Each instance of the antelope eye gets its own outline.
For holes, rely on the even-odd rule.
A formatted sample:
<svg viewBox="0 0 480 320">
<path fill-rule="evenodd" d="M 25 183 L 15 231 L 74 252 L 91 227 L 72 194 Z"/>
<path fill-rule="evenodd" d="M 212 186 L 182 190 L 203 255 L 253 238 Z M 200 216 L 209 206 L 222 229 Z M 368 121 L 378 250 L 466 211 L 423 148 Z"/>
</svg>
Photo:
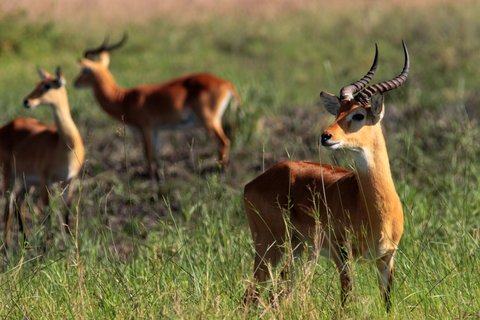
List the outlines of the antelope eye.
<svg viewBox="0 0 480 320">
<path fill-rule="evenodd" d="M 358 113 L 352 116 L 353 121 L 354 120 L 357 121 L 361 121 L 365 118 L 363 114 L 359 113 Z"/>
<path fill-rule="evenodd" d="M 42 89 L 43 91 L 47 91 L 51 89 L 52 87 L 50 83 L 45 83 L 44 85 L 43 83 Z"/>
</svg>

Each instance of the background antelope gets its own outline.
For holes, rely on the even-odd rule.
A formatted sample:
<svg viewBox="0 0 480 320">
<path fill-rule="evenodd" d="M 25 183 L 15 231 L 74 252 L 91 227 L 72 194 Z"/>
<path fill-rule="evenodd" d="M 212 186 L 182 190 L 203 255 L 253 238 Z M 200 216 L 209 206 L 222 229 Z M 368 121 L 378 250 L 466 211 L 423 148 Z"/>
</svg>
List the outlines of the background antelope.
<svg viewBox="0 0 480 320">
<path fill-rule="evenodd" d="M 0 128 L 0 160 L 3 167 L 3 183 L 5 202 L 5 243 L 9 244 L 12 215 L 14 210 L 19 220 L 20 230 L 25 235 L 25 226 L 22 205 L 26 193 L 32 185 L 39 187 L 42 204 L 47 207 L 49 203 L 49 188 L 53 182 L 61 182 L 65 189 L 63 194 L 67 207 L 65 214 L 65 227 L 69 233 L 69 213 L 72 196 L 71 182 L 78 174 L 84 162 L 84 146 L 79 132 L 71 116 L 65 85 L 65 80 L 58 66 L 54 77 L 44 70 L 38 70 L 41 80 L 35 87 L 32 92 L 25 97 L 23 103 L 26 108 L 34 108 L 40 105 L 47 105 L 51 107 L 54 115 L 55 126 L 50 126 L 32 118 L 17 118 Z M 47 221 L 51 220 L 47 215 Z M 18 189 L 16 190 L 16 180 Z"/>
<path fill-rule="evenodd" d="M 165 83 L 140 85 L 133 88 L 125 89 L 118 86 L 108 68 L 110 59 L 108 54 L 113 50 L 122 47 L 127 39 L 126 34 L 120 41 L 110 46 L 106 40 L 99 47 L 84 51 L 84 58 L 80 60 L 81 71 L 75 81 L 76 88 L 92 87 L 96 99 L 102 108 L 114 118 L 138 129 L 141 134 L 150 177 L 158 177 L 156 170 L 156 154 L 158 150 L 158 130 L 186 126 L 190 126 L 194 120 L 198 120 L 217 141 L 219 146 L 218 162 L 222 165 L 226 165 L 229 160 L 230 142 L 222 127 L 222 116 L 230 100 L 234 98 L 235 104 L 239 104 L 240 98 L 235 88 L 230 82 L 207 73 L 193 74 L 171 80 Z M 98 61 L 94 60 L 98 56 Z"/>
<path fill-rule="evenodd" d="M 287 228 L 293 230 L 293 240 L 307 241 L 314 246 L 315 251 L 332 258 L 340 273 L 343 304 L 351 288 L 351 281 L 349 263 L 351 257 L 368 257 L 376 260 L 380 282 L 387 309 L 391 309 L 390 294 L 393 278 L 393 258 L 403 232 L 403 215 L 402 206 L 391 176 L 389 161 L 381 124 L 384 113 L 383 94 L 402 85 L 406 80 L 409 70 L 409 55 L 404 42 L 405 63 L 401 74 L 393 79 L 365 88 L 371 79 L 377 67 L 378 48 L 376 48 L 374 61 L 368 73 L 358 81 L 344 87 L 340 91 L 340 98 L 322 91 L 321 98 L 327 110 L 337 118 L 321 135 L 321 144 L 331 149 L 345 149 L 353 151 L 356 167 L 355 171 L 324 164 L 301 161 L 285 161 L 275 165 L 245 186 L 244 203 L 255 247 L 254 277 L 256 281 L 266 281 L 269 277 L 268 265 L 277 266 L 284 251 L 282 247 L 287 239 Z M 246 290 L 245 301 L 256 298 L 257 292 L 254 283 Z"/>
</svg>

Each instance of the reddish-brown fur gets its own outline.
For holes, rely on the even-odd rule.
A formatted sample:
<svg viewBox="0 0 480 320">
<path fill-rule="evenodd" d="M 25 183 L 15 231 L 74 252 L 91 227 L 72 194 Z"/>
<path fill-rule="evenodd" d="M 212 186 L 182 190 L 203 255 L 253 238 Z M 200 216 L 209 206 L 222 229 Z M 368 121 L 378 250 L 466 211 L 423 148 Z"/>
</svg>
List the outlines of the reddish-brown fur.
<svg viewBox="0 0 480 320">
<path fill-rule="evenodd" d="M 32 186 L 39 187 L 43 205 L 47 206 L 49 202 L 49 193 L 48 189 L 52 183 L 61 182 L 66 188 L 64 197 L 68 207 L 70 206 L 72 193 L 70 186 L 72 180 L 77 176 L 84 162 L 84 146 L 79 133 L 71 117 L 66 92 L 60 72 L 57 72 L 57 78 L 50 76 L 46 71 L 41 71 L 43 79 L 25 99 L 24 103 L 26 107 L 31 108 L 44 104 L 51 106 L 55 117 L 56 126 L 47 125 L 35 119 L 29 118 L 17 118 L 0 128 L 0 159 L 3 169 L 3 189 L 5 200 L 5 234 L 6 244 L 10 243 L 10 231 L 13 211 L 15 211 L 19 221 L 21 231 L 24 232 L 24 221 L 22 204 L 25 193 Z M 69 207 L 65 214 L 66 228 L 69 232 L 68 223 Z M 51 88 L 45 91 L 45 85 Z M 15 187 L 18 180 L 18 186 L 20 190 Z"/>
<path fill-rule="evenodd" d="M 403 215 L 402 206 L 392 179 L 386 146 L 380 122 L 384 113 L 383 95 L 374 95 L 368 105 L 363 105 L 350 96 L 342 100 L 333 95 L 322 93 L 321 96 L 328 111 L 336 115 L 336 120 L 322 133 L 322 145 L 334 149 L 343 148 L 351 151 L 354 156 L 356 169 L 352 171 L 335 166 L 303 161 L 287 161 L 276 164 L 245 186 L 244 195 L 244 204 L 255 247 L 254 276 L 255 280 L 245 293 L 245 303 L 257 299 L 258 292 L 254 282 L 264 282 L 270 278 L 269 266 L 276 267 L 284 254 L 286 241 L 294 241 L 291 247 L 296 247 L 297 241 L 305 241 L 311 245 L 317 253 L 330 257 L 336 265 L 339 271 L 342 290 L 342 303 L 345 301 L 352 286 L 349 266 L 351 258 L 365 257 L 376 260 L 380 285 L 388 310 L 390 306 L 390 294 L 393 277 L 393 258 L 403 232 Z"/>
<path fill-rule="evenodd" d="M 189 113 L 193 112 L 198 120 L 217 141 L 219 145 L 219 163 L 226 165 L 229 159 L 230 141 L 223 131 L 222 124 L 222 117 L 225 105 L 233 97 L 238 104 L 240 99 L 235 87 L 230 82 L 207 73 L 194 74 L 171 80 L 161 84 L 146 84 L 127 89 L 119 87 L 108 69 L 109 59 L 109 52 L 101 52 L 99 62 L 88 59 L 82 59 L 80 63 L 82 70 L 75 82 L 76 87 L 92 87 L 96 98 L 101 107 L 114 118 L 138 129 L 142 136 L 149 173 L 155 175 L 155 150 L 154 142 L 158 131 L 166 127 L 173 127 L 185 120 Z"/>
</svg>

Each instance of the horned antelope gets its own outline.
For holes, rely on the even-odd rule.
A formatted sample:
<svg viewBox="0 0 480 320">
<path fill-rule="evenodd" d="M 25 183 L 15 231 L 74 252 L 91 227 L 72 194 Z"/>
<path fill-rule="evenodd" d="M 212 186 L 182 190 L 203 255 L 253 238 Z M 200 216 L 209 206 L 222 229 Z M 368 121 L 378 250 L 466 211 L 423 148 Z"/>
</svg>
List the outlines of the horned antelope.
<svg viewBox="0 0 480 320">
<path fill-rule="evenodd" d="M 341 300 L 343 305 L 352 287 L 349 264 L 352 258 L 361 257 L 375 259 L 378 268 L 379 282 L 388 311 L 391 305 L 390 298 L 394 267 L 394 255 L 403 232 L 403 212 L 400 200 L 393 183 L 385 141 L 380 123 L 384 115 L 384 103 L 383 94 L 402 85 L 407 78 L 409 70 L 409 54 L 403 42 L 405 60 L 402 72 L 394 79 L 366 87 L 377 69 L 378 50 L 376 46 L 374 61 L 368 73 L 361 79 L 341 88 L 339 97 L 322 91 L 320 95 L 327 111 L 336 117 L 334 121 L 321 135 L 321 145 L 331 149 L 344 149 L 352 151 L 356 169 L 352 171 L 331 165 L 304 161 L 285 161 L 276 164 L 245 186 L 244 195 L 244 204 L 256 251 L 254 263 L 254 281 L 247 289 L 244 298 L 245 303 L 259 298 L 255 283 L 269 280 L 269 268 L 278 265 L 284 253 L 283 246 L 288 240 L 295 244 L 306 241 L 315 248 L 315 252 L 332 259 L 339 271 L 341 286 Z"/>
<path fill-rule="evenodd" d="M 22 205 L 26 191 L 32 186 L 37 186 L 40 190 L 43 206 L 49 206 L 49 187 L 56 182 L 60 182 L 65 188 L 63 195 L 67 206 L 64 218 L 66 231 L 69 232 L 69 209 L 72 199 L 72 193 L 71 182 L 78 174 L 84 162 L 84 146 L 79 132 L 71 116 L 65 85 L 65 80 L 58 66 L 54 77 L 44 70 L 37 69 L 41 80 L 35 87 L 31 93 L 26 96 L 23 102 L 24 106 L 31 109 L 41 105 L 47 105 L 51 107 L 54 115 L 55 126 L 48 125 L 32 118 L 17 118 L 0 128 L 0 160 L 3 167 L 3 183 L 5 202 L 5 244 L 9 245 L 12 214 L 14 210 L 19 220 L 20 231 L 25 235 L 24 217 Z"/>
<path fill-rule="evenodd" d="M 238 93 L 232 83 L 207 73 L 193 74 L 178 78 L 159 84 L 145 84 L 126 89 L 118 86 L 109 70 L 110 52 L 123 46 L 127 39 L 126 34 L 120 41 L 110 46 L 106 40 L 98 48 L 88 49 L 84 52 L 84 58 L 80 60 L 81 71 L 75 81 L 76 88 L 92 87 L 96 99 L 102 109 L 115 119 L 135 128 L 141 133 L 149 173 L 151 177 L 158 178 L 156 170 L 156 155 L 158 148 L 158 134 L 161 129 L 187 127 L 197 120 L 203 125 L 210 134 L 216 138 L 219 146 L 218 162 L 226 166 L 229 160 L 230 142 L 222 127 L 222 116 L 232 97 L 236 106 L 240 101 Z"/>
</svg>

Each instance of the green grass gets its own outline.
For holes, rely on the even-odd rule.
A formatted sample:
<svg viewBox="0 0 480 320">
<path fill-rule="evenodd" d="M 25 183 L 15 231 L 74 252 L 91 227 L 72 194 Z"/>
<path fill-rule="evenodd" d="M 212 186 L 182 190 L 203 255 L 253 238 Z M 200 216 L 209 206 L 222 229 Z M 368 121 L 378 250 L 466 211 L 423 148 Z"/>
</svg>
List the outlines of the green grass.
<svg viewBox="0 0 480 320">
<path fill-rule="evenodd" d="M 386 318 L 372 264 L 355 263 L 352 300 L 344 311 L 339 306 L 339 278 L 333 264 L 321 258 L 316 265 L 298 263 L 293 294 L 272 310 L 265 300 L 257 310 L 242 311 L 241 299 L 252 273 L 253 249 L 241 199 L 243 185 L 275 161 L 288 158 L 330 161 L 330 154 L 316 146 L 318 135 L 330 120 L 317 99 L 321 90 L 337 93 L 340 87 L 364 73 L 371 63 L 375 42 L 379 43 L 380 63 L 376 80 L 383 80 L 400 71 L 402 64 L 401 40 L 406 39 L 412 60 L 410 77 L 405 87 L 387 95 L 384 122 L 393 174 L 405 211 L 405 230 L 396 259 L 396 281 L 392 319 L 478 319 L 480 315 L 480 198 L 479 97 L 480 79 L 479 5 L 468 7 L 448 5 L 408 9 L 380 7 L 345 13 L 334 10 L 285 16 L 269 20 L 232 18 L 182 24 L 161 20 L 127 27 L 131 38 L 124 48 L 112 55 L 111 70 L 120 85 L 160 81 L 189 72 L 210 71 L 230 80 L 239 88 L 246 116 L 236 126 L 231 168 L 224 174 L 202 172 L 215 157 L 215 147 L 202 132 L 166 134 L 162 154 L 164 179 L 160 187 L 135 175 L 143 161 L 137 141 L 99 109 L 90 92 L 68 88 L 72 111 L 87 145 L 87 163 L 75 209 L 79 219 L 78 235 L 71 240 L 59 232 L 62 206 L 58 191 L 53 193 L 52 208 L 55 244 L 44 253 L 40 248 L 44 231 L 42 218 L 33 214 L 30 223 L 31 249 L 16 248 L 0 259 L 0 318 L 80 318 L 97 319 L 152 318 L 316 318 L 381 319 Z M 103 38 L 103 33 L 77 33 L 74 29 L 53 23 L 30 23 L 17 16 L 0 19 L 0 122 L 19 116 L 33 116 L 52 123 L 50 109 L 23 110 L 20 102 L 37 81 L 36 64 L 53 71 L 57 63 L 63 67 L 70 84 L 78 71 L 77 61 L 85 47 L 97 45 Z"/>
</svg>

